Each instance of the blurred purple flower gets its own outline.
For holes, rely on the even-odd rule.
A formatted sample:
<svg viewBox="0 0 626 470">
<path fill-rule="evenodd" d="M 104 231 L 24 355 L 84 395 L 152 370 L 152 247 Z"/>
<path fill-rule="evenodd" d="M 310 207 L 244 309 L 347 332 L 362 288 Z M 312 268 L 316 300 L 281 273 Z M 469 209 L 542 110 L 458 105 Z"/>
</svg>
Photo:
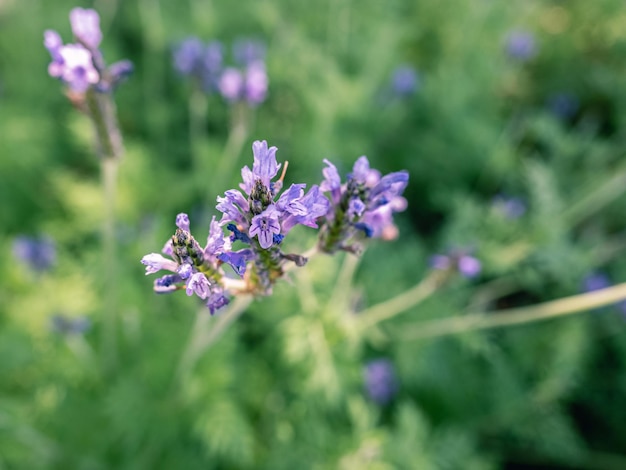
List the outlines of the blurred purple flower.
<svg viewBox="0 0 626 470">
<path fill-rule="evenodd" d="M 76 40 L 91 50 L 96 50 L 100 45 L 102 38 L 102 33 L 100 29 L 100 19 L 98 14 L 95 10 L 79 8 L 75 8 L 70 11 L 70 20 L 71 28 Z"/>
<path fill-rule="evenodd" d="M 87 317 L 83 316 L 79 317 L 70 317 L 58 314 L 51 317 L 50 322 L 50 327 L 55 333 L 63 335 L 80 335 L 86 333 L 91 327 L 91 320 Z"/>
<path fill-rule="evenodd" d="M 470 279 L 479 275 L 482 270 L 482 264 L 478 259 L 468 254 L 467 251 L 459 250 L 454 250 L 445 255 L 441 254 L 433 255 L 430 260 L 430 265 L 433 269 L 440 270 L 445 270 L 456 269 L 464 277 Z"/>
<path fill-rule="evenodd" d="M 414 93 L 420 87 L 420 80 L 417 72 L 413 67 L 406 65 L 398 67 L 392 72 L 391 85 L 393 91 L 397 96 L 406 97 Z"/>
<path fill-rule="evenodd" d="M 523 62 L 531 59 L 537 54 L 537 48 L 535 38 L 530 32 L 518 30 L 509 33 L 506 40 L 506 52 L 510 58 Z"/>
<path fill-rule="evenodd" d="M 609 278 L 605 273 L 599 272 L 592 272 L 586 276 L 583 280 L 582 285 L 582 292 L 590 292 L 600 290 L 608 287 L 612 285 L 612 284 Z"/>
<path fill-rule="evenodd" d="M 393 364 L 387 359 L 382 358 L 370 361 L 366 366 L 364 372 L 365 378 L 365 385 L 366 391 L 371 400 L 380 405 L 384 405 L 390 402 L 398 392 L 398 384 Z"/>
<path fill-rule="evenodd" d="M 24 236 L 17 236 L 13 243 L 13 250 L 14 256 L 27 265 L 32 269 L 36 271 L 45 271 L 51 268 L 56 263 L 56 249 L 54 241 L 48 237 L 41 237 L 37 238 Z"/>
<path fill-rule="evenodd" d="M 210 42 L 206 44 L 196 37 L 190 37 L 183 40 L 173 48 L 173 62 L 175 70 L 181 75 L 192 77 L 202 86 L 205 92 L 210 92 L 218 89 L 218 84 L 223 64 L 223 48 L 221 43 L 217 41 Z"/>
</svg>

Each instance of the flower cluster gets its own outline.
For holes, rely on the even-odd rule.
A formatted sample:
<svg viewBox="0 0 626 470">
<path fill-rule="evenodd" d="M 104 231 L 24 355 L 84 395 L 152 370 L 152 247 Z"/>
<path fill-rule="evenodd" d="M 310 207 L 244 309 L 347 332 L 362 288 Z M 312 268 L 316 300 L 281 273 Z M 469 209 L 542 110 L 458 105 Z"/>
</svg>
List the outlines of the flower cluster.
<svg viewBox="0 0 626 470">
<path fill-rule="evenodd" d="M 420 78 L 418 73 L 411 65 L 402 65 L 394 69 L 391 78 L 391 88 L 394 94 L 399 97 L 409 97 L 419 89 L 420 85 Z"/>
<path fill-rule="evenodd" d="M 473 278 L 479 275 L 482 269 L 482 264 L 478 259 L 468 254 L 467 251 L 459 250 L 455 250 L 446 255 L 440 254 L 432 256 L 430 264 L 433 269 L 444 271 L 456 271 L 464 277 L 469 278 Z"/>
<path fill-rule="evenodd" d="M 50 269 L 56 262 L 56 247 L 54 241 L 49 237 L 38 237 L 18 236 L 13 242 L 13 253 L 15 257 L 35 271 L 45 271 Z"/>
<path fill-rule="evenodd" d="M 397 229 L 393 222 L 393 213 L 405 210 L 408 202 L 401 196 L 408 183 L 408 175 L 406 171 L 395 172 L 384 176 L 378 171 L 370 168 L 368 159 L 363 155 L 355 162 L 352 173 L 348 175 L 346 183 L 342 184 L 337 168 L 328 160 L 323 160 L 327 166 L 323 171 L 324 179 L 320 187 L 323 191 L 329 194 L 331 206 L 326 216 L 326 222 L 320 236 L 320 248 L 327 253 L 333 253 L 339 250 L 358 252 L 362 249 L 356 241 L 364 235 L 368 238 L 382 238 L 388 240 L 396 238 Z"/>
<path fill-rule="evenodd" d="M 123 60 L 115 63 L 107 67 L 98 48 L 102 40 L 99 14 L 94 10 L 90 9 L 74 8 L 69 14 L 71 27 L 76 43 L 64 44 L 58 32 L 51 30 L 44 31 L 44 45 L 51 55 L 52 61 L 49 65 L 48 71 L 51 76 L 59 79 L 67 85 L 72 92 L 85 93 L 90 87 L 94 87 L 99 91 L 104 92 L 112 90 L 118 83 L 132 73 L 133 67 L 131 61 Z"/>
<path fill-rule="evenodd" d="M 393 364 L 387 359 L 381 358 L 369 362 L 366 366 L 364 372 L 365 386 L 367 394 L 371 400 L 380 405 L 384 405 L 390 402 L 398 392 L 398 382 Z"/>
<path fill-rule="evenodd" d="M 326 160 L 328 166 L 323 172 L 325 178 L 321 185 L 313 185 L 305 192 L 306 184 L 293 184 L 283 191 L 283 185 L 287 164 L 283 168 L 282 174 L 276 179 L 281 167 L 276 158 L 277 147 L 268 147 L 267 141 L 257 141 L 252 144 L 253 166 L 243 168 L 240 190 L 231 189 L 217 199 L 216 209 L 222 213 L 220 221 L 212 220 L 206 246 L 202 248 L 191 234 L 187 214 L 179 214 L 176 220 L 177 231 L 162 251 L 170 258 L 154 253 L 144 256 L 142 262 L 146 267 L 146 275 L 166 270 L 171 273 L 156 279 L 154 286 L 156 293 L 167 293 L 185 289 L 188 295 L 196 295 L 204 300 L 211 313 L 227 303 L 229 296 L 244 293 L 259 295 L 270 295 L 274 283 L 286 273 L 284 267 L 288 262 L 302 267 L 307 261 L 306 256 L 282 251 L 283 240 L 297 224 L 319 229 L 320 237 L 318 246 L 322 252 L 333 253 L 339 250 L 358 252 L 356 241 L 360 234 L 371 237 L 393 238 L 396 230 L 392 218 L 393 212 L 406 208 L 406 201 L 400 196 L 408 181 L 408 172 L 402 171 L 381 177 L 379 172 L 370 168 L 366 157 L 360 157 L 346 183 L 342 186 L 336 167 Z M 231 266 L 233 273 L 227 274 L 223 265 Z M 223 227 L 227 229 L 229 235 L 224 236 Z"/>
<path fill-rule="evenodd" d="M 222 43 L 215 41 L 206 44 L 196 37 L 190 37 L 179 43 L 174 50 L 173 55 L 174 67 L 182 75 L 192 77 L 206 93 L 219 92 L 228 102 L 238 102 L 243 101 L 252 106 L 258 105 L 264 101 L 267 95 L 268 81 L 265 64 L 265 49 L 259 42 L 248 40 L 241 40 L 234 43 L 233 48 L 234 66 L 224 66 L 224 55 Z"/>
<path fill-rule="evenodd" d="M 525 62 L 533 58 L 537 53 L 537 48 L 534 36 L 530 32 L 518 30 L 509 33 L 506 39 L 505 49 L 508 56 L 512 59 L 521 62 Z"/>
</svg>

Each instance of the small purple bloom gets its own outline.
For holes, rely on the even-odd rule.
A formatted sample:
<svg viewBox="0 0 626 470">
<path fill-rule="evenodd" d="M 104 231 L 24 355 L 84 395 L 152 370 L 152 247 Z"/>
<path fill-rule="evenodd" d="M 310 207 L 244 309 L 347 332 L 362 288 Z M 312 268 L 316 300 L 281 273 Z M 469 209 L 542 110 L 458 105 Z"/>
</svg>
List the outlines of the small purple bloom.
<svg viewBox="0 0 626 470">
<path fill-rule="evenodd" d="M 119 84 L 128 78 L 134 71 L 134 66 L 131 61 L 127 60 L 121 60 L 110 65 L 107 70 L 108 80 L 109 84 L 104 91 L 108 91 L 109 89 L 114 88 Z"/>
<path fill-rule="evenodd" d="M 268 78 L 265 67 L 263 62 L 258 61 L 252 63 L 247 67 L 245 75 L 244 95 L 247 102 L 252 105 L 257 105 L 265 101 L 268 89 Z"/>
<path fill-rule="evenodd" d="M 227 190 L 225 193 L 225 197 L 217 197 L 218 204 L 216 206 L 217 210 L 223 214 L 219 224 L 222 226 L 230 222 L 234 222 L 238 224 L 246 224 L 246 220 L 243 214 L 249 212 L 249 203 L 238 190 Z"/>
<path fill-rule="evenodd" d="M 338 172 L 336 166 L 326 159 L 322 161 L 328 166 L 322 170 L 324 178 L 320 185 L 320 189 L 324 192 L 330 192 L 332 200 L 334 205 L 338 204 L 341 196 L 341 180 Z"/>
<path fill-rule="evenodd" d="M 206 299 L 209 295 L 211 291 L 211 286 L 207 278 L 203 273 L 198 272 L 193 274 L 187 283 L 186 292 L 188 296 L 195 294 L 202 299 Z"/>
<path fill-rule="evenodd" d="M 211 316 L 219 309 L 225 306 L 229 303 L 229 299 L 224 295 L 223 291 L 219 289 L 215 289 L 208 297 L 207 300 L 206 305 L 209 309 Z"/>
<path fill-rule="evenodd" d="M 589 274 L 583 279 L 582 288 L 583 292 L 590 292 L 603 289 L 608 287 L 612 285 L 612 284 L 609 278 L 605 273 L 599 272 L 594 272 Z"/>
<path fill-rule="evenodd" d="M 218 256 L 221 261 L 230 265 L 239 276 L 243 276 L 245 272 L 247 262 L 254 258 L 254 253 L 249 249 L 245 249 L 235 252 L 223 253 Z"/>
<path fill-rule="evenodd" d="M 371 400 L 380 405 L 386 405 L 392 400 L 397 393 L 398 389 L 398 384 L 393 364 L 387 359 L 376 359 L 368 363 L 365 368 L 365 385 L 366 391 Z"/>
<path fill-rule="evenodd" d="M 213 259 L 220 253 L 227 250 L 230 250 L 230 243 L 225 240 L 223 232 L 220 225 L 216 220 L 215 216 L 213 216 L 210 224 L 209 233 L 207 240 L 207 244 L 203 251 L 206 258 Z"/>
<path fill-rule="evenodd" d="M 471 256 L 467 255 L 461 255 L 458 260 L 458 267 L 459 273 L 463 276 L 467 278 L 472 278 L 477 276 L 481 272 L 482 266 L 479 260 Z"/>
<path fill-rule="evenodd" d="M 69 317 L 58 314 L 53 316 L 50 321 L 51 329 L 58 334 L 67 335 L 80 335 L 85 333 L 91 328 L 91 322 L 89 318 L 85 317 Z"/>
<path fill-rule="evenodd" d="M 189 278 L 193 273 L 193 268 L 191 264 L 187 263 L 182 263 L 177 270 L 177 273 L 180 275 L 181 279 L 185 280 Z"/>
<path fill-rule="evenodd" d="M 53 60 L 48 69 L 50 75 L 55 78 L 59 78 L 72 89 L 79 92 L 85 92 L 89 86 L 99 82 L 100 76 L 93 64 L 91 53 L 81 45 L 68 44 L 50 52 Z M 50 38 L 46 36 L 46 41 Z"/>
<path fill-rule="evenodd" d="M 260 246 L 264 249 L 271 247 L 274 242 L 273 234 L 280 234 L 281 228 L 279 222 L 279 214 L 275 208 L 271 206 L 260 214 L 253 217 L 250 225 L 249 236 L 252 238 L 257 236 Z"/>
<path fill-rule="evenodd" d="M 100 19 L 98 14 L 94 9 L 73 8 L 70 13 L 70 22 L 73 34 L 79 42 L 92 50 L 98 49 L 102 39 L 102 34 L 100 28 Z"/>
<path fill-rule="evenodd" d="M 276 206 L 278 210 L 294 215 L 306 215 L 307 209 L 300 200 L 304 193 L 303 188 L 307 185 L 303 184 L 292 184 L 288 190 L 284 191 L 276 203 Z"/>
<path fill-rule="evenodd" d="M 508 36 L 506 42 L 506 52 L 511 58 L 522 62 L 532 59 L 537 54 L 537 49 L 534 36 L 530 32 L 524 31 L 513 31 Z"/>
<path fill-rule="evenodd" d="M 268 188 L 270 187 L 270 180 L 276 176 L 281 165 L 277 163 L 276 157 L 277 147 L 273 146 L 268 148 L 267 142 L 265 141 L 255 141 L 252 146 L 254 161 L 252 171 L 253 175 L 257 178 L 260 179 L 264 186 Z"/>
<path fill-rule="evenodd" d="M 179 213 L 176 218 L 176 226 L 182 230 L 189 231 L 190 229 L 190 221 L 188 215 L 185 213 Z"/>
<path fill-rule="evenodd" d="M 220 92 L 225 99 L 232 102 L 240 99 L 244 88 L 244 78 L 241 72 L 237 69 L 230 67 L 223 70 L 218 86 Z"/>
<path fill-rule="evenodd" d="M 170 259 L 166 258 L 159 254 L 155 253 L 150 254 L 146 255 L 141 259 L 141 263 L 146 266 L 146 270 L 145 274 L 147 275 L 155 273 L 161 270 L 168 270 L 174 272 L 178 271 L 178 264 L 174 261 Z"/>
<path fill-rule="evenodd" d="M 155 293 L 160 294 L 166 294 L 171 293 L 179 289 L 176 284 L 183 281 L 181 277 L 177 274 L 173 274 L 169 275 L 165 275 L 160 278 L 155 279 L 153 284 Z"/>
<path fill-rule="evenodd" d="M 411 95 L 416 91 L 419 86 L 419 77 L 416 70 L 412 67 L 407 65 L 396 67 L 393 72 L 391 82 L 392 89 L 397 96 L 406 97 Z"/>
<path fill-rule="evenodd" d="M 198 64 L 202 57 L 204 51 L 204 47 L 201 40 L 195 37 L 191 37 L 182 41 L 174 48 L 173 55 L 174 68 L 182 75 L 190 75 L 198 72 Z"/>
<path fill-rule="evenodd" d="M 13 243 L 13 250 L 14 256 L 27 265 L 32 269 L 36 271 L 45 271 L 51 268 L 56 263 L 56 249 L 54 241 L 48 237 L 39 237 L 39 238 L 23 236 L 17 236 Z"/>
</svg>

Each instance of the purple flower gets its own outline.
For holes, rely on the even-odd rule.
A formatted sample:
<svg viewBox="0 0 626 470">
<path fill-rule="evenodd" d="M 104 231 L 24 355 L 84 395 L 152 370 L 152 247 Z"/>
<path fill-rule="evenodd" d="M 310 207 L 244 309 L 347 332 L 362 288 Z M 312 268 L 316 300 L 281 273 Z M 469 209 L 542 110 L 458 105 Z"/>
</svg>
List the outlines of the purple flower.
<svg viewBox="0 0 626 470">
<path fill-rule="evenodd" d="M 229 303 L 229 300 L 224 293 L 222 289 L 216 287 L 209 295 L 206 302 L 206 305 L 209 309 L 211 316 L 219 309 L 225 306 Z"/>
<path fill-rule="evenodd" d="M 202 299 L 206 299 L 210 294 L 211 290 L 211 286 L 208 279 L 202 272 L 197 272 L 193 274 L 187 283 L 186 292 L 188 296 L 195 294 Z"/>
<path fill-rule="evenodd" d="M 218 89 L 218 81 L 222 69 L 223 59 L 223 48 L 221 43 L 215 41 L 205 44 L 198 38 L 194 37 L 190 37 L 180 42 L 173 50 L 173 61 L 175 70 L 182 75 L 195 78 L 203 87 L 204 91 L 208 92 L 213 91 Z"/>
<path fill-rule="evenodd" d="M 372 360 L 366 365 L 364 373 L 365 377 L 365 385 L 366 391 L 371 400 L 380 405 L 387 405 L 394 397 L 398 391 L 398 384 L 393 364 L 387 359 L 380 359 Z"/>
<path fill-rule="evenodd" d="M 190 229 L 190 223 L 188 215 L 185 213 L 179 213 L 176 218 L 176 226 L 182 230 L 189 231 Z"/>
<path fill-rule="evenodd" d="M 406 97 L 411 95 L 416 91 L 419 86 L 419 77 L 416 71 L 412 66 L 404 65 L 396 68 L 393 72 L 391 82 L 392 91 L 399 97 Z"/>
<path fill-rule="evenodd" d="M 609 278 L 605 273 L 599 272 L 592 272 L 586 276 L 583 280 L 582 287 L 583 292 L 590 292 L 603 289 L 608 287 L 612 285 L 612 284 Z"/>
<path fill-rule="evenodd" d="M 93 86 L 100 92 L 109 92 L 118 84 L 132 73 L 133 68 L 132 63 L 126 60 L 117 62 L 107 68 L 98 48 L 102 40 L 102 35 L 99 24 L 100 20 L 97 11 L 89 9 L 75 8 L 70 13 L 70 21 L 72 30 L 76 40 L 74 44 L 63 44 L 61 38 L 57 32 L 50 30 L 44 31 L 44 45 L 49 52 L 52 60 L 48 67 L 49 76 L 60 79 L 74 92 L 83 93 Z"/>
<path fill-rule="evenodd" d="M 253 217 L 250 224 L 249 236 L 252 238 L 257 236 L 260 246 L 264 249 L 268 249 L 274 242 L 274 234 L 280 234 L 281 228 L 279 222 L 279 212 L 272 206 L 267 209 L 260 214 Z"/>
<path fill-rule="evenodd" d="M 177 284 L 181 283 L 184 280 L 177 274 L 173 274 L 171 275 L 166 275 L 159 278 L 155 279 L 154 284 L 154 289 L 155 293 L 160 294 L 168 294 L 176 291 L 178 288 Z"/>
<path fill-rule="evenodd" d="M 281 165 L 277 164 L 276 157 L 277 148 L 274 146 L 268 148 L 268 145 L 266 141 L 255 141 L 252 145 L 254 161 L 252 172 L 253 176 L 261 181 L 265 187 L 270 188 L 270 180 L 276 176 Z"/>
<path fill-rule="evenodd" d="M 220 254 L 218 258 L 223 262 L 229 264 L 238 275 L 241 276 L 245 273 L 247 262 L 254 259 L 254 254 L 252 250 L 248 249 L 244 249 L 239 251 L 235 252 L 224 253 Z"/>
<path fill-rule="evenodd" d="M 50 322 L 50 328 L 56 333 L 64 335 L 80 335 L 85 333 L 91 328 L 91 320 L 87 317 L 68 317 L 64 315 L 59 314 L 52 316 Z"/>
<path fill-rule="evenodd" d="M 151 253 L 146 255 L 141 259 L 141 263 L 146 266 L 146 270 L 145 274 L 147 275 L 155 273 L 161 270 L 168 270 L 173 272 L 177 272 L 179 265 L 174 261 L 170 259 L 166 258 L 159 254 L 155 253 Z"/>
<path fill-rule="evenodd" d="M 244 85 L 244 78 L 242 73 L 237 69 L 231 67 L 224 69 L 224 70 L 219 80 L 218 88 L 223 97 L 227 100 L 232 102 L 240 99 L 243 93 Z"/>
<path fill-rule="evenodd" d="M 324 251 L 331 253 L 337 250 L 360 251 L 360 246 L 350 241 L 356 236 L 361 236 L 389 239 L 396 238 L 398 231 L 393 222 L 393 213 L 405 210 L 407 206 L 406 200 L 401 195 L 408 183 L 408 173 L 404 171 L 396 172 L 383 176 L 377 170 L 371 169 L 367 157 L 362 156 L 354 164 L 352 173 L 348 175 L 346 184 L 342 185 L 336 168 L 330 161 L 324 160 L 327 166 L 323 171 L 324 178 L 319 189 L 330 193 L 331 202 L 326 214 L 326 226 L 321 233 L 320 246 Z"/>
<path fill-rule="evenodd" d="M 54 241 L 48 237 L 36 237 L 18 236 L 13 242 L 13 252 L 14 256 L 35 271 L 45 271 L 50 269 L 56 262 L 56 249 Z"/>
<path fill-rule="evenodd" d="M 260 61 L 257 61 L 252 63 L 247 67 L 245 75 L 244 95 L 247 102 L 251 105 L 257 105 L 265 101 L 268 89 L 268 78 L 264 63 Z"/>
<path fill-rule="evenodd" d="M 249 203 L 238 190 L 227 190 L 224 197 L 217 196 L 218 203 L 216 207 L 218 211 L 222 212 L 222 217 L 219 223 L 222 226 L 230 222 L 233 222 L 244 225 L 247 223 L 244 214 L 249 211 Z"/>
<path fill-rule="evenodd" d="M 299 203 L 303 210 L 298 214 L 292 213 L 282 222 L 283 232 L 286 233 L 296 224 L 304 225 L 313 228 L 318 228 L 317 219 L 327 214 L 330 204 L 328 200 L 320 191 L 319 186 L 313 185 L 306 194 L 298 200 Z"/>
<path fill-rule="evenodd" d="M 531 59 L 537 54 L 537 49 L 534 37 L 530 32 L 524 31 L 513 31 L 508 36 L 506 40 L 506 51 L 510 58 L 523 62 Z"/>
<path fill-rule="evenodd" d="M 70 13 L 70 22 L 73 34 L 78 41 L 89 49 L 94 50 L 98 48 L 102 39 L 102 34 L 100 28 L 100 19 L 98 14 L 94 9 L 73 8 Z"/>
<path fill-rule="evenodd" d="M 75 91 L 82 92 L 86 91 L 90 86 L 99 82 L 100 76 L 93 64 L 91 52 L 80 45 L 69 44 L 53 49 L 49 49 L 53 60 L 48 68 L 49 73 L 52 77 L 60 79 Z M 50 34 L 46 34 L 45 41 L 49 41 L 51 36 Z"/>
<path fill-rule="evenodd" d="M 452 250 L 449 254 L 445 255 L 438 254 L 431 257 L 430 262 L 431 267 L 434 269 L 447 271 L 448 270 L 455 269 L 464 277 L 470 279 L 479 275 L 482 270 L 482 263 L 476 258 L 470 255 L 465 250 Z"/>
<path fill-rule="evenodd" d="M 482 266 L 479 260 L 471 256 L 467 255 L 463 255 L 459 257 L 457 262 L 458 268 L 460 274 L 467 278 L 472 278 L 477 276 L 481 272 Z"/>
</svg>

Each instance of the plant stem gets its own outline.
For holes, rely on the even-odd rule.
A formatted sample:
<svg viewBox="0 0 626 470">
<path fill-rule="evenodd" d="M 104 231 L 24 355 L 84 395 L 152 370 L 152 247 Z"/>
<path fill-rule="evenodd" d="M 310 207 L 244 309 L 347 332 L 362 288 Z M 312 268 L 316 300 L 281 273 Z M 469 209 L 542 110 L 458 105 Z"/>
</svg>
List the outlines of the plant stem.
<svg viewBox="0 0 626 470">
<path fill-rule="evenodd" d="M 430 274 L 414 287 L 388 300 L 366 309 L 358 314 L 359 328 L 364 329 L 391 318 L 399 314 L 420 303 L 434 293 L 442 283 L 446 276 L 445 272 L 438 270 L 433 270 Z"/>
<path fill-rule="evenodd" d="M 200 179 L 204 179 L 208 169 L 204 159 L 202 155 L 203 149 L 202 145 L 205 132 L 206 132 L 208 110 L 208 101 L 206 96 L 200 88 L 200 84 L 193 84 L 195 85 L 191 94 L 190 94 L 188 106 L 189 110 L 189 139 L 193 170 L 194 174 Z"/>
<path fill-rule="evenodd" d="M 248 134 L 248 115 L 249 109 L 244 102 L 238 102 L 233 105 L 231 109 L 231 119 L 228 139 L 222 154 L 221 160 L 218 164 L 217 178 L 216 183 L 223 185 L 225 181 L 228 181 L 231 173 L 238 160 Z"/>
<path fill-rule="evenodd" d="M 400 335 L 401 339 L 408 340 L 431 338 L 468 332 L 529 323 L 557 318 L 587 311 L 615 303 L 626 299 L 626 282 L 611 287 L 596 291 L 564 298 L 531 306 L 488 312 L 470 314 L 463 316 L 421 322 L 409 328 L 404 328 Z"/>
<path fill-rule="evenodd" d="M 210 315 L 205 307 L 196 314 L 196 319 L 190 336 L 177 368 L 175 378 L 176 383 L 180 384 L 184 383 L 192 372 L 197 362 L 211 345 L 215 343 L 223 334 L 227 329 L 230 324 L 243 314 L 253 299 L 251 296 L 242 296 L 235 298 L 232 304 L 214 319 Z M 207 330 L 210 324 L 213 325 Z"/>
<path fill-rule="evenodd" d="M 104 363 L 107 370 L 114 370 L 117 359 L 116 348 L 116 327 L 117 322 L 116 301 L 117 294 L 116 290 L 116 251 L 115 228 L 115 211 L 116 187 L 118 160 L 111 158 L 101 160 L 105 210 L 103 230 L 103 258 L 105 280 L 104 285 L 104 309 L 102 346 Z"/>
</svg>

